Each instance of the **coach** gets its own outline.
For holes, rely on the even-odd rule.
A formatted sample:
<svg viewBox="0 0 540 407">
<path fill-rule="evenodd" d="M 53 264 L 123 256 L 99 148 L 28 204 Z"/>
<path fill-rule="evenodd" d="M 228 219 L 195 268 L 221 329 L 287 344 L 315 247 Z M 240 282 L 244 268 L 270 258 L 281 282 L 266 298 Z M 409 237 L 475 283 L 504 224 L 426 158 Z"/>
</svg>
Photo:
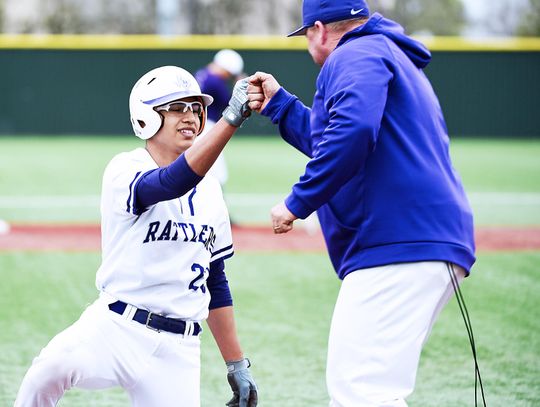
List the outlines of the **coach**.
<svg viewBox="0 0 540 407">
<path fill-rule="evenodd" d="M 305 35 L 312 58 L 321 68 L 311 109 L 281 87 L 273 76 L 259 72 L 250 77 L 250 107 L 278 124 L 282 138 L 310 158 L 304 173 L 285 200 L 271 210 L 274 233 L 286 233 L 292 229 L 294 221 L 317 211 L 331 261 L 342 283 L 331 324 L 327 360 L 327 384 L 332 406 L 360 407 L 365 406 L 389 407 L 406 406 L 405 398 L 412 393 L 422 347 L 438 314 L 475 261 L 472 213 L 459 177 L 451 164 L 447 130 L 439 102 L 422 69 L 430 62 L 430 52 L 420 43 L 406 36 L 401 26 L 376 13 L 370 16 L 366 2 L 359 0 L 303 0 L 303 26 L 289 35 Z"/>
</svg>

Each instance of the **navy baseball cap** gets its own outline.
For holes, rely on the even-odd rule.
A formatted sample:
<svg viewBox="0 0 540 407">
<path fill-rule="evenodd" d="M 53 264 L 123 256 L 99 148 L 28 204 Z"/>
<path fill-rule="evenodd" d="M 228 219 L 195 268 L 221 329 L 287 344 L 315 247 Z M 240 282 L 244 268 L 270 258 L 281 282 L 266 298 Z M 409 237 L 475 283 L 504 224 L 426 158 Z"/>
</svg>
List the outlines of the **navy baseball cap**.
<svg viewBox="0 0 540 407">
<path fill-rule="evenodd" d="M 361 17 L 369 16 L 369 9 L 366 0 L 303 0 L 303 24 L 301 27 L 287 35 L 288 37 L 293 36 L 304 35 L 309 27 L 313 26 L 317 20 L 325 24 L 337 21 L 346 20 Z"/>
</svg>

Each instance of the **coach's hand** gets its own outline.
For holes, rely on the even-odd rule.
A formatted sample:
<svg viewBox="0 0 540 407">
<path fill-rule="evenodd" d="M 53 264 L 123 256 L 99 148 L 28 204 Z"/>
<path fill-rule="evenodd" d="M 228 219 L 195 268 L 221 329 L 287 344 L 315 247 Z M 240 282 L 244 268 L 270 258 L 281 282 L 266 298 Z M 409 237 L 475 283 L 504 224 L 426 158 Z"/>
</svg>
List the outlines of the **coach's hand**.
<svg viewBox="0 0 540 407">
<path fill-rule="evenodd" d="M 281 86 L 272 75 L 262 72 L 257 72 L 248 78 L 249 80 L 249 85 L 247 89 L 249 101 L 249 106 L 252 110 L 260 113 L 266 106 L 270 100 L 277 92 Z"/>
<path fill-rule="evenodd" d="M 236 127 L 240 127 L 243 122 L 251 115 L 251 110 L 248 105 L 248 94 L 247 96 L 248 79 L 246 78 L 239 81 L 237 81 L 233 89 L 232 95 L 228 105 L 222 114 L 223 118 L 230 124 Z"/>
<path fill-rule="evenodd" d="M 233 398 L 225 405 L 228 407 L 253 407 L 257 406 L 258 401 L 257 386 L 249 370 L 250 364 L 249 360 L 246 357 L 244 360 L 227 362 L 226 363 L 228 371 L 227 378 L 233 392 Z"/>
<path fill-rule="evenodd" d="M 293 223 L 297 218 L 287 207 L 283 201 L 275 206 L 271 210 L 271 216 L 274 234 L 279 234 L 286 233 L 293 229 Z"/>
</svg>

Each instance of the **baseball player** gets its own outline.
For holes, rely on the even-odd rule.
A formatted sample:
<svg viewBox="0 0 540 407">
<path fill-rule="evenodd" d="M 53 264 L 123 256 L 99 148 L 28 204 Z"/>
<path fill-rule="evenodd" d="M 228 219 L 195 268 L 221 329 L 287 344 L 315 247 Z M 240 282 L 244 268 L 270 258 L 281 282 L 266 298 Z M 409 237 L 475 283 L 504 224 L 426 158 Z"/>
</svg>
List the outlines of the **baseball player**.
<svg viewBox="0 0 540 407">
<path fill-rule="evenodd" d="M 251 108 L 260 112 L 278 125 L 283 138 L 310 158 L 305 170 L 289 196 L 270 211 L 275 233 L 286 233 L 292 229 L 294 221 L 317 211 L 331 261 L 339 278 L 343 280 L 334 311 L 329 335 L 326 379 L 332 407 L 405 407 L 406 397 L 413 391 L 421 350 L 440 311 L 475 261 L 472 212 L 460 179 L 451 164 L 447 130 L 438 100 L 423 70 L 431 58 L 429 51 L 419 42 L 407 36 L 401 26 L 377 13 L 370 15 L 366 0 L 303 0 L 303 25 L 289 35 L 306 35 L 309 52 L 315 63 L 321 66 L 312 107 L 308 108 L 279 85 L 272 75 L 260 72 L 252 76 L 248 90 Z"/>
<path fill-rule="evenodd" d="M 227 406 L 257 406 L 257 387 L 248 369 L 250 364 L 243 354 L 236 334 L 231 295 L 224 270 L 224 260 L 234 254 L 229 220 L 219 184 L 213 177 L 203 177 L 233 134 L 249 114 L 246 108 L 246 82 L 237 82 L 223 117 L 200 143 L 193 142 L 204 128 L 208 107 L 213 97 L 203 93 L 192 75 L 180 67 L 165 66 L 151 70 L 135 82 L 129 101 L 132 127 L 137 137 L 147 141 L 145 147 L 119 154 L 111 160 L 104 172 L 101 203 L 102 223 L 102 263 L 95 278 L 100 297 L 84 311 L 78 321 L 53 338 L 34 361 L 23 380 L 15 403 L 17 407 L 55 406 L 64 393 L 72 387 L 95 389 L 120 386 L 126 390 L 134 407 L 200 406 L 200 336 L 205 318 L 227 365 L 227 377 L 233 391 L 233 397 Z"/>
<path fill-rule="evenodd" d="M 208 114 L 207 123 L 204 131 L 201 137 L 205 135 L 221 117 L 223 110 L 227 107 L 231 94 L 229 82 L 233 80 L 237 81 L 246 76 L 243 74 L 244 62 L 242 56 L 236 51 L 229 49 L 222 49 L 215 54 L 212 61 L 207 65 L 196 72 L 194 76 L 198 82 L 202 92 L 206 93 L 212 96 L 214 101 L 208 109 Z M 228 171 L 226 161 L 224 155 L 220 155 L 208 173 L 217 178 L 223 189 L 228 178 Z"/>
</svg>

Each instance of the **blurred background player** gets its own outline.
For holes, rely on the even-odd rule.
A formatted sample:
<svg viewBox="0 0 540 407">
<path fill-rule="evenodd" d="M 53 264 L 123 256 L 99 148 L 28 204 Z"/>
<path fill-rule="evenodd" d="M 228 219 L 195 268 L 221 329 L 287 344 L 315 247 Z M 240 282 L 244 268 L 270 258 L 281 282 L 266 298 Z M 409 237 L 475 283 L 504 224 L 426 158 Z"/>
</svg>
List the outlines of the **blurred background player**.
<svg viewBox="0 0 540 407">
<path fill-rule="evenodd" d="M 232 84 L 246 76 L 243 72 L 244 66 L 244 62 L 242 56 L 234 50 L 228 49 L 223 49 L 216 53 L 213 59 L 209 64 L 197 71 L 194 75 L 203 93 L 211 95 L 215 101 L 208 108 L 208 112 L 207 123 L 202 135 L 203 137 L 221 117 L 223 110 L 226 108 L 231 95 Z M 228 179 L 228 171 L 224 155 L 220 155 L 208 173 L 217 178 L 223 189 Z"/>
<path fill-rule="evenodd" d="M 134 85 L 129 100 L 131 123 L 136 136 L 146 141 L 145 147 L 118 154 L 110 162 L 104 172 L 101 202 L 102 261 L 95 277 L 99 298 L 86 309 L 75 323 L 54 337 L 35 359 L 23 380 L 15 403 L 15 407 L 53 407 L 71 387 L 98 389 L 120 386 L 128 393 L 134 407 L 200 406 L 200 344 L 201 322 L 206 319 L 227 366 L 227 378 L 233 391 L 233 398 L 227 405 L 234 407 L 255 407 L 257 403 L 257 388 L 248 369 L 250 364 L 244 357 L 237 337 L 230 291 L 225 273 L 224 260 L 233 255 L 231 228 L 220 186 L 214 178 L 204 176 L 231 137 L 249 113 L 246 109 L 245 83 L 237 83 L 223 117 L 201 142 L 193 143 L 205 126 L 206 107 L 212 103 L 212 97 L 202 92 L 193 76 L 181 67 L 165 66 L 147 72 Z"/>
</svg>

